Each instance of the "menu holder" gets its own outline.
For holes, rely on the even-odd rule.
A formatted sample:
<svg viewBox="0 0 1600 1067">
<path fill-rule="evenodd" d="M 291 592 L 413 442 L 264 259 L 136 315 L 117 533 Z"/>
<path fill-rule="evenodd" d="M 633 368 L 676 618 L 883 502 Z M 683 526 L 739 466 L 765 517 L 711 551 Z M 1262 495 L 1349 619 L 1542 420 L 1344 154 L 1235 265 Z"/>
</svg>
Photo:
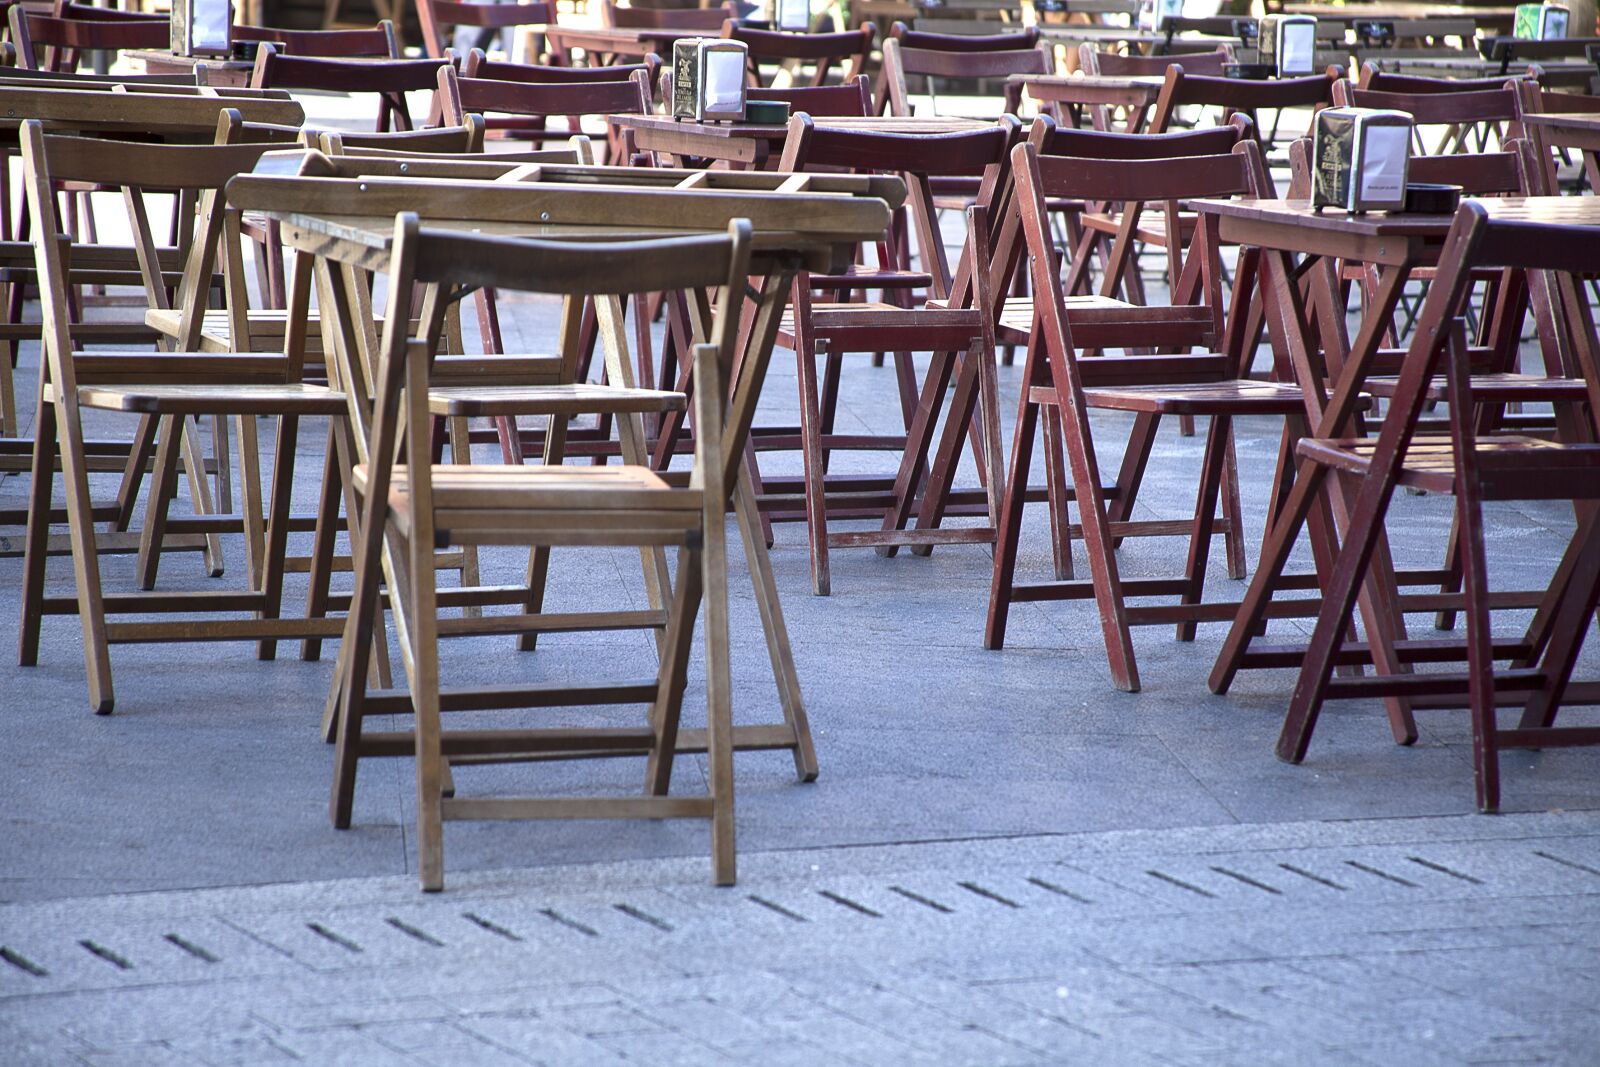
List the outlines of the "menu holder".
<svg viewBox="0 0 1600 1067">
<path fill-rule="evenodd" d="M 231 53 L 231 28 L 233 23 L 231 0 L 173 0 L 170 18 L 170 36 L 171 50 L 175 55 L 228 57 Z"/>
<path fill-rule="evenodd" d="M 672 96 L 672 118 L 702 121 L 741 121 L 745 117 L 747 81 L 747 46 L 742 42 L 720 39 L 679 39 L 674 45 Z"/>
<path fill-rule="evenodd" d="M 1318 112 L 1314 128 L 1312 166 L 1312 207 L 1319 211 L 1325 207 L 1335 207 L 1350 213 L 1405 210 L 1407 177 L 1413 128 L 1413 116 L 1401 111 L 1331 106 Z"/>
<path fill-rule="evenodd" d="M 1138 13 L 1139 29 L 1152 33 L 1160 31 L 1169 17 L 1182 17 L 1184 10 L 1184 0 L 1141 0 Z"/>
<path fill-rule="evenodd" d="M 1305 76 L 1315 72 L 1317 18 L 1307 15 L 1275 15 L 1262 18 L 1259 23 L 1258 42 L 1260 62 L 1272 62 L 1279 77 Z"/>
<path fill-rule="evenodd" d="M 808 32 L 811 24 L 811 7 L 810 0 L 772 0 L 772 23 L 779 30 L 789 32 Z"/>
<path fill-rule="evenodd" d="M 1558 4 L 1542 3 L 1517 4 L 1514 11 L 1513 37 L 1517 38 L 1538 40 L 1561 39 L 1567 37 L 1570 20 L 1569 8 Z"/>
</svg>

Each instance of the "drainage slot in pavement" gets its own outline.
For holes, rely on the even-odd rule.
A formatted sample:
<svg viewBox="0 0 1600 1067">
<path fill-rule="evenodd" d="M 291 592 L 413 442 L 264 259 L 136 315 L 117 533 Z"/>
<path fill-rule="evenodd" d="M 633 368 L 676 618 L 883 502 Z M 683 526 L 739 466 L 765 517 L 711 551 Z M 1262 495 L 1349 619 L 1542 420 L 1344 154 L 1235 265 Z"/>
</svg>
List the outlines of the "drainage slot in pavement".
<svg viewBox="0 0 1600 1067">
<path fill-rule="evenodd" d="M 334 944 L 351 952 L 359 953 L 364 951 L 360 945 L 317 922 L 306 923 L 308 929 L 315 934 Z"/>
<path fill-rule="evenodd" d="M 49 971 L 9 947 L 0 947 L 0 959 L 14 967 L 32 976 L 41 978 L 48 977 Z"/>
<path fill-rule="evenodd" d="M 1037 877 L 1028 877 L 1027 881 L 1037 887 L 1051 893 L 1062 896 L 1083 904 L 1093 904 L 1092 900 L 1056 884 Z"/>
<path fill-rule="evenodd" d="M 1278 866 L 1282 869 L 1305 879 L 1339 891 L 1344 891 L 1348 888 L 1331 879 L 1291 864 L 1279 862 Z"/>
<path fill-rule="evenodd" d="M 827 890 L 818 890 L 819 895 L 835 903 L 868 917 L 881 918 L 882 914 L 869 907 L 851 899 Z"/>
<path fill-rule="evenodd" d="M 956 883 L 959 887 L 975 895 L 1014 909 L 1020 909 L 1022 905 L 994 891 L 974 882 L 963 881 Z"/>
<path fill-rule="evenodd" d="M 1416 884 L 1406 879 L 1355 860 L 1345 860 L 1346 864 L 1353 868 L 1400 885 L 1410 888 L 1417 888 Z"/>
<path fill-rule="evenodd" d="M 746 898 L 756 904 L 796 922 L 809 922 L 808 918 L 777 903 L 756 895 L 750 895 Z"/>
<path fill-rule="evenodd" d="M 490 920 L 484 918 L 474 913 L 463 913 L 463 917 L 486 931 L 513 942 L 522 942 L 522 938 L 512 931 Z"/>
<path fill-rule="evenodd" d="M 564 915 L 554 909 L 546 908 L 539 912 L 554 922 L 590 937 L 600 937 L 599 932 L 591 927 Z"/>
<path fill-rule="evenodd" d="M 416 940 L 434 947 L 445 947 L 444 943 L 430 934 L 395 917 L 388 917 L 385 922 L 395 929 Z"/>
<path fill-rule="evenodd" d="M 1600 877 L 1600 870 L 1580 862 L 1566 859 L 1541 850 L 1534 850 L 1534 854 L 1557 864 Z"/>
<path fill-rule="evenodd" d="M 1215 894 L 1205 889 L 1155 869 L 1145 871 L 1151 877 L 1190 892 L 1209 898 L 1215 898 Z"/>
<path fill-rule="evenodd" d="M 1211 866 L 1213 871 L 1224 876 L 1273 895 L 1282 895 L 1282 891 L 1271 885 L 1239 872 L 1220 866 Z"/>
<path fill-rule="evenodd" d="M 206 949 L 189 941 L 174 933 L 165 934 L 163 939 L 191 956 L 209 964 L 214 964 L 220 962 L 220 958 Z"/>
<path fill-rule="evenodd" d="M 927 897 L 896 885 L 890 885 L 889 890 L 909 900 L 941 913 L 950 914 L 954 912 L 953 908 Z"/>
<path fill-rule="evenodd" d="M 664 932 L 671 932 L 675 929 L 671 924 L 634 906 L 623 903 L 617 903 L 613 907 L 623 914 L 638 921 L 642 922 Z"/>
<path fill-rule="evenodd" d="M 88 952 L 122 970 L 128 970 L 133 969 L 133 965 L 130 961 L 108 948 L 88 939 L 84 939 L 77 942 Z"/>
<path fill-rule="evenodd" d="M 1483 881 L 1473 876 L 1427 859 L 1415 856 L 1408 856 L 1409 861 L 1430 870 L 1438 872 L 1475 885 L 1484 885 Z"/>
</svg>

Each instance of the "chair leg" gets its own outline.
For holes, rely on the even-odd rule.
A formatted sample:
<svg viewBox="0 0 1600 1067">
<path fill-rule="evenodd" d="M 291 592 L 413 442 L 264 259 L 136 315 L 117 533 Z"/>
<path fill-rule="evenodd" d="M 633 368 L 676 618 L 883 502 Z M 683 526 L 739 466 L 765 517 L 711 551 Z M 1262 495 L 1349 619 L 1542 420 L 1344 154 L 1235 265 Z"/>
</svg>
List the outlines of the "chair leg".
<svg viewBox="0 0 1600 1067">
<path fill-rule="evenodd" d="M 81 425 L 77 410 L 58 398 L 55 423 L 62 462 L 80 622 L 82 630 L 90 702 L 97 714 L 110 714 L 115 705 L 98 556 L 94 533 L 92 507 Z M 42 554 L 46 545 L 42 537 L 38 542 Z"/>
<path fill-rule="evenodd" d="M 152 416 L 142 416 L 137 427 L 118 492 L 118 516 L 113 527 L 118 531 L 125 531 L 131 528 L 137 503 L 138 493 L 143 481 L 146 469 L 154 453 L 159 420 Z"/>
<path fill-rule="evenodd" d="M 453 417 L 448 420 L 448 430 L 452 462 L 458 464 L 468 464 L 472 463 L 470 445 L 470 430 L 468 420 L 463 417 Z M 481 585 L 478 550 L 476 545 L 462 545 L 462 560 L 459 583 L 466 588 Z M 468 603 L 463 610 L 464 617 L 478 618 L 482 616 L 482 606 Z"/>
<path fill-rule="evenodd" d="M 183 431 L 181 416 L 160 416 L 160 428 L 150 495 L 146 516 L 141 533 L 138 557 L 138 588 L 150 591 L 155 586 L 160 560 L 160 544 L 165 532 L 168 514 L 175 495 L 180 443 Z"/>
<path fill-rule="evenodd" d="M 417 843 L 420 887 L 434 893 L 443 889 L 442 801 L 445 784 L 445 764 L 443 756 L 439 696 L 436 571 L 433 565 L 431 544 L 419 546 L 413 541 L 411 573 L 412 601 L 410 623 L 413 665 L 411 691 L 414 718 L 417 788 Z"/>
<path fill-rule="evenodd" d="M 1186 587 L 1180 599 L 1181 605 L 1201 604 L 1218 499 L 1226 473 L 1226 459 L 1232 441 L 1230 417 L 1215 415 L 1210 419 L 1200 482 L 1190 536 L 1185 575 Z M 1176 638 L 1181 641 L 1194 641 L 1196 633 L 1196 624 L 1193 620 L 1177 623 Z"/>
<path fill-rule="evenodd" d="M 280 415 L 275 455 L 261 590 L 264 595 L 261 619 L 275 619 L 280 616 L 295 463 L 299 416 Z M 269 660 L 275 657 L 277 641 L 268 639 L 258 643 L 258 659 Z"/>
<path fill-rule="evenodd" d="M 56 430 L 56 408 L 41 398 L 36 408 L 35 440 L 31 464 L 29 504 L 25 540 L 19 637 L 19 666 L 37 666 L 42 620 L 44 592 L 48 554 L 49 518 L 55 473 L 55 462 L 59 451 Z"/>
<path fill-rule="evenodd" d="M 195 513 L 201 515 L 216 514 L 216 504 L 205 475 L 204 453 L 199 436 L 196 420 L 181 416 L 178 421 L 180 435 L 178 441 Z M 214 578 L 221 577 L 224 572 L 224 563 L 220 534 L 206 534 L 205 557 L 209 575 Z M 159 553 L 161 545 L 158 539 L 153 550 Z"/>
<path fill-rule="evenodd" d="M 673 592 L 673 600 L 658 671 L 657 696 L 650 713 L 650 723 L 656 735 L 656 741 L 647 759 L 645 782 L 646 793 L 663 797 L 669 792 L 676 751 L 680 712 L 695 628 L 695 621 L 703 591 L 702 574 L 703 556 L 699 553 L 684 549 L 679 552 L 679 566 Z"/>
<path fill-rule="evenodd" d="M 821 443 L 822 431 L 816 367 L 818 356 L 825 360 L 831 358 L 825 341 L 817 340 L 809 347 L 798 341 L 796 353 L 801 407 L 801 428 L 804 469 L 804 492 L 807 516 L 813 590 L 816 596 L 830 595 L 831 585 L 826 508 L 826 473 Z"/>
<path fill-rule="evenodd" d="M 709 787 L 713 805 L 711 836 L 714 883 L 721 886 L 733 885 L 736 879 L 732 724 L 731 665 L 725 520 L 718 506 L 716 521 L 708 521 L 703 532 L 702 565 L 704 572 L 706 682 L 707 694 L 707 752 Z"/>
<path fill-rule="evenodd" d="M 255 415 L 244 415 L 236 417 L 236 426 L 239 442 L 241 491 L 240 496 L 245 556 L 250 588 L 259 589 L 262 585 L 264 569 L 263 565 L 266 536 L 262 504 L 259 441 Z"/>
<path fill-rule="evenodd" d="M 308 619 L 325 618 L 327 611 L 341 499 L 341 480 L 337 455 L 338 426 L 335 419 L 329 425 L 323 474 L 318 500 L 316 526 L 308 569 L 308 587 L 306 613 Z M 320 660 L 322 642 L 320 638 L 307 638 L 302 642 L 301 659 L 308 662 Z"/>
<path fill-rule="evenodd" d="M 1068 501 L 1071 497 L 1071 488 L 1066 469 L 1064 440 L 1062 434 L 1059 410 L 1052 406 L 1042 408 L 1047 497 L 1047 506 L 1050 524 L 1052 556 L 1055 580 L 1071 580 L 1074 576 L 1072 545 L 1071 518 Z"/>
<path fill-rule="evenodd" d="M 1029 346 L 1009 467 L 998 520 L 990 596 L 985 628 L 984 647 L 991 650 L 1003 648 L 1019 549 L 1020 533 L 1036 429 L 1039 421 L 1039 406 L 1028 399 L 1028 385 L 1036 374 L 1038 361 L 1042 356 L 1042 343 L 1036 338 Z"/>
</svg>

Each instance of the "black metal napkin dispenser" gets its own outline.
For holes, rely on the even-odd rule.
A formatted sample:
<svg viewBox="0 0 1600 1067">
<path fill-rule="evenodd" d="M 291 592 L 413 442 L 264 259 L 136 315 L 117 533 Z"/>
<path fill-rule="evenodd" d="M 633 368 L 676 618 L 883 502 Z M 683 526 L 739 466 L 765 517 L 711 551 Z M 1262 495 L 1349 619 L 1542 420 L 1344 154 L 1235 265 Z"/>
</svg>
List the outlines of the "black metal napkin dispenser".
<svg viewBox="0 0 1600 1067">
<path fill-rule="evenodd" d="M 1397 212 L 1406 208 L 1407 175 L 1414 121 L 1408 113 L 1389 110 L 1330 107 L 1317 113 L 1313 136 L 1312 177 L 1312 207 L 1335 207 L 1351 213 L 1379 210 Z"/>
<path fill-rule="evenodd" d="M 677 40 L 673 46 L 672 118 L 718 121 L 741 121 L 745 115 L 747 79 L 747 46 L 742 42 L 720 39 L 695 38 Z"/>
<path fill-rule="evenodd" d="M 170 16 L 170 49 L 175 55 L 190 56 L 198 55 L 227 57 L 231 54 L 232 0 L 173 0 Z"/>
</svg>

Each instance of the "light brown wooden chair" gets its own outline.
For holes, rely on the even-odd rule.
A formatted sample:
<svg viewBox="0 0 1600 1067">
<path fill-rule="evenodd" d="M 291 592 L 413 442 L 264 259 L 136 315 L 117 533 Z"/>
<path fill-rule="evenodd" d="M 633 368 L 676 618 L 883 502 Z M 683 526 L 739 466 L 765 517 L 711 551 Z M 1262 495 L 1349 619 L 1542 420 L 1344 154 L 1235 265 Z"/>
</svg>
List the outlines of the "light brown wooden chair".
<svg viewBox="0 0 1600 1067">
<path fill-rule="evenodd" d="M 332 809 L 336 826 L 349 826 L 357 760 L 362 751 L 413 748 L 417 759 L 419 867 L 424 890 L 443 888 L 443 820 L 456 819 L 691 817 L 711 820 L 714 876 L 719 885 L 735 880 L 725 524 L 732 455 L 721 434 L 731 392 L 724 384 L 743 369 L 734 366 L 739 310 L 749 271 L 750 223 L 737 219 L 723 236 L 597 243 L 517 240 L 424 229 L 413 213 L 397 217 L 390 272 L 391 303 L 382 341 L 368 462 L 353 472 L 363 508 L 357 541 L 357 587 L 348 625 Z M 445 307 L 458 289 L 478 285 L 562 295 L 563 356 L 573 355 L 578 307 L 592 295 L 613 315 L 626 295 L 667 290 L 718 288 L 720 295 L 713 343 L 696 346 L 696 455 L 687 487 L 678 487 L 643 465 L 595 467 L 434 465 L 430 429 L 438 404 L 452 394 L 435 386 L 432 370 Z M 433 564 L 436 547 L 469 543 L 500 545 L 638 545 L 645 552 L 676 544 L 679 562 L 657 675 L 651 684 L 619 684 L 586 677 L 572 684 L 460 689 L 441 684 L 438 638 L 479 630 L 440 619 Z M 604 754 L 608 749 L 649 752 L 643 796 L 594 798 L 467 798 L 446 794 L 447 760 Z M 701 601 L 705 600 L 710 795 L 667 796 L 694 625 Z M 644 726 L 520 730 L 445 730 L 440 715 L 444 711 L 632 704 L 650 707 Z M 367 659 L 382 571 L 404 576 L 391 606 L 406 613 L 408 695 L 367 694 Z M 363 734 L 363 716 L 409 709 L 416 718 L 409 736 Z M 411 335 L 412 294 L 422 287 L 422 332 Z M 575 411 L 586 408 L 588 386 L 564 389 Z"/>
<path fill-rule="evenodd" d="M 123 189 L 148 294 L 155 302 L 167 298 L 142 194 L 146 188 L 170 191 L 177 182 L 191 182 L 200 202 L 189 257 L 203 261 L 192 276 L 210 277 L 210 263 L 220 257 L 225 286 L 231 290 L 244 286 L 236 216 L 223 210 L 219 189 L 232 175 L 251 168 L 260 146 L 119 145 L 114 153 L 95 140 L 46 136 L 41 122 L 26 119 L 21 128 L 26 197 L 38 235 L 35 246 L 45 325 L 23 583 L 20 660 L 26 666 L 37 662 L 42 615 L 77 613 L 82 625 L 90 702 L 98 713 L 109 713 L 114 705 L 109 648 L 112 643 L 263 640 L 304 635 L 308 624 L 281 618 L 282 562 L 299 419 L 310 416 L 340 417 L 345 406 L 339 393 L 303 382 L 303 335 L 290 331 L 282 354 L 200 354 L 190 348 L 164 353 L 79 351 L 69 324 L 66 248 L 51 191 L 56 180 L 95 182 Z M 102 589 L 94 523 L 118 516 L 97 511 L 91 503 L 81 412 L 90 408 L 141 415 L 142 426 L 127 472 L 140 476 L 152 452 L 155 464 L 147 519 L 141 532 L 140 586 L 153 587 L 159 557 L 155 551 L 168 531 L 208 534 L 241 529 L 250 558 L 251 588 L 242 592 L 106 594 Z M 220 415 L 239 418 L 243 514 L 179 519 L 167 514 L 175 492 L 180 453 L 194 448 L 186 428 L 192 418 Z M 52 485 L 58 460 L 64 476 L 76 595 L 56 598 L 44 593 Z M 279 416 L 271 496 L 264 509 L 254 439 L 254 416 Z M 108 614 L 249 614 L 249 618 L 108 622 Z M 180 342 L 195 342 L 201 317 L 199 299 L 192 299 Z M 190 456 L 191 486 L 199 497 L 198 462 Z M 313 627 L 330 634 L 338 631 L 323 622 Z"/>
</svg>

